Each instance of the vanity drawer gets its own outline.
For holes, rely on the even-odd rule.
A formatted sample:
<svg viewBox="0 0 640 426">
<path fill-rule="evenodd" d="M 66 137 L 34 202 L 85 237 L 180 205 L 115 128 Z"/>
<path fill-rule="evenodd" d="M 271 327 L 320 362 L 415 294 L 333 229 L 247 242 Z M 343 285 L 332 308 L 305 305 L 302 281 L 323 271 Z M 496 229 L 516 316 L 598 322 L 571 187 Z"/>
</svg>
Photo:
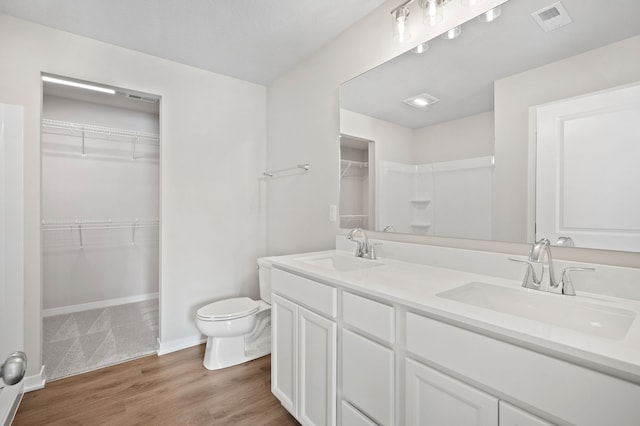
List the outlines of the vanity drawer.
<svg viewBox="0 0 640 426">
<path fill-rule="evenodd" d="M 289 299 L 300 303 L 318 312 L 334 318 L 337 316 L 337 289 L 327 285 L 275 268 L 271 270 L 271 280 L 272 292 L 277 293 Z"/>
<path fill-rule="evenodd" d="M 395 313 L 393 307 L 373 300 L 350 293 L 344 291 L 342 301 L 342 309 L 343 319 L 345 323 L 382 340 L 391 344 L 395 343 Z"/>
</svg>

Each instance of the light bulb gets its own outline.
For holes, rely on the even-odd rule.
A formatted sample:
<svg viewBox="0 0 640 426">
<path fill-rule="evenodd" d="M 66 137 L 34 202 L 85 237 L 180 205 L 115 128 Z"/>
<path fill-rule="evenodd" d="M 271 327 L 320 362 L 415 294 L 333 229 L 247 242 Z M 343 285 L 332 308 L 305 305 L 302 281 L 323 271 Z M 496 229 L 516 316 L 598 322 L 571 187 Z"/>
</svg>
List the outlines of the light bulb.
<svg viewBox="0 0 640 426">
<path fill-rule="evenodd" d="M 484 13 L 478 16 L 478 20 L 485 23 L 494 21 L 495 20 L 501 15 L 501 9 L 498 7 L 494 7 L 496 8 L 491 9 Z"/>
<path fill-rule="evenodd" d="M 433 26 L 443 21 L 444 17 L 443 15 L 442 6 L 439 0 L 427 0 L 424 8 L 423 15 L 423 20 L 425 25 Z"/>
<path fill-rule="evenodd" d="M 406 6 L 402 6 L 392 11 L 392 28 L 394 36 L 394 39 L 400 42 L 403 42 L 407 40 L 411 37 L 407 30 L 407 19 L 410 12 Z"/>
<path fill-rule="evenodd" d="M 462 27 L 458 26 L 449 30 L 443 34 L 442 33 L 442 38 L 446 39 L 447 40 L 451 40 L 457 38 L 461 33 L 461 28 Z"/>
<path fill-rule="evenodd" d="M 429 45 L 428 42 L 423 42 L 411 50 L 413 53 L 420 54 L 425 52 L 429 49 Z"/>
</svg>

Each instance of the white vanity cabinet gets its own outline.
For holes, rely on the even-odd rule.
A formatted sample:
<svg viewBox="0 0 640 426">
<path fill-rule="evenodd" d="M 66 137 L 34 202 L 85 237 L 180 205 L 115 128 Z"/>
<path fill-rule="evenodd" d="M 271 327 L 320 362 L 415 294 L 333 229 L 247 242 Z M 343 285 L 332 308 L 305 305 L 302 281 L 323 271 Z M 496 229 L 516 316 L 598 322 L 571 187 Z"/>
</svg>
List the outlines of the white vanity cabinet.
<svg viewBox="0 0 640 426">
<path fill-rule="evenodd" d="M 494 413 L 500 412 L 500 425 L 546 425 L 546 421 L 511 405 L 506 402 L 523 403 L 540 411 L 551 423 L 601 426 L 606 424 L 637 426 L 640 422 L 640 386 L 618 378 L 575 364 L 415 313 L 406 313 L 406 352 L 408 357 L 415 358 L 435 366 L 441 371 L 453 372 L 460 381 L 479 384 L 495 395 L 503 395 L 504 402 L 494 398 Z M 464 400 L 472 387 L 464 384 L 458 392 L 450 391 L 449 395 Z M 412 361 L 407 360 L 407 389 L 414 385 L 409 384 Z M 476 423 L 472 421 L 452 423 L 458 425 L 492 424 L 497 425 L 497 421 L 490 423 Z M 409 406 L 416 403 L 407 396 L 407 413 L 416 411 Z M 427 367 L 423 366 L 414 370 L 424 372 Z M 439 373 L 453 383 L 455 379 Z M 407 421 L 407 425 L 424 423 Z"/>
<path fill-rule="evenodd" d="M 640 386 L 613 370 L 605 371 L 580 358 L 564 356 L 563 347 L 535 346 L 486 327 L 482 323 L 453 318 L 417 304 L 412 300 L 388 296 L 379 291 L 381 283 L 373 281 L 378 287 L 353 284 L 355 273 L 343 282 L 335 275 L 317 281 L 273 267 L 272 272 L 272 390 L 286 408 L 304 425 L 383 426 L 443 425 L 466 426 L 539 426 L 562 425 L 600 426 L 605 425 L 640 426 Z"/>
<path fill-rule="evenodd" d="M 336 347 L 337 339 L 335 318 L 336 314 L 336 289 L 332 287 L 274 268 L 271 273 L 272 295 L 271 305 L 272 315 L 272 391 L 286 409 L 304 425 L 336 425 Z"/>
</svg>

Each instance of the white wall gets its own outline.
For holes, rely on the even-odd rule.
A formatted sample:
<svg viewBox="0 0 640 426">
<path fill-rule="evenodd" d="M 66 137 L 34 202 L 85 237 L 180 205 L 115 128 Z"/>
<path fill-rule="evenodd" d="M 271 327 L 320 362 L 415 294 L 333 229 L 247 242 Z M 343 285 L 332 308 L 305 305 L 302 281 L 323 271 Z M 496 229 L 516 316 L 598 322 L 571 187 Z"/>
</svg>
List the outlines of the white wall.
<svg viewBox="0 0 640 426">
<path fill-rule="evenodd" d="M 413 135 L 413 130 L 409 128 L 354 112 L 343 109 L 340 109 L 340 133 L 374 141 L 375 157 L 377 161 L 390 161 L 404 163 L 413 163 L 414 152 Z"/>
<path fill-rule="evenodd" d="M 40 74 L 45 72 L 161 95 L 161 198 L 160 202 L 161 236 L 161 304 L 160 333 L 163 344 L 193 343 L 199 336 L 193 320 L 196 309 L 209 301 L 239 294 L 258 296 L 256 258 L 264 253 L 264 234 L 263 195 L 258 178 L 265 167 L 266 95 L 265 87 L 175 63 L 114 46 L 0 15 L 0 101 L 25 106 L 25 147 L 24 160 L 25 194 L 25 347 L 31 360 L 28 375 L 37 374 L 41 361 L 41 349 L 40 180 L 40 122 L 42 96 Z"/>
<path fill-rule="evenodd" d="M 529 131 L 529 107 L 634 82 L 640 80 L 640 35 L 607 46 L 499 80 L 495 81 L 495 115 L 496 123 L 495 148 L 495 238 L 501 241 L 525 241 L 527 236 L 528 153 Z"/>
<path fill-rule="evenodd" d="M 486 112 L 414 130 L 414 149 L 415 163 L 429 163 L 451 161 L 470 158 L 489 156 L 494 155 L 494 116 L 493 111 Z"/>
<path fill-rule="evenodd" d="M 159 215 L 159 183 L 158 148 L 147 145 L 138 146 L 136 159 L 132 159 L 133 149 L 127 138 L 107 138 L 89 133 L 85 136 L 85 156 L 81 155 L 82 140 L 77 131 L 73 134 L 55 129 L 43 128 L 42 140 L 42 219 L 48 222 L 101 220 L 128 221 L 157 219 Z M 60 312 L 60 308 L 78 309 L 77 305 L 121 299 L 134 300 L 142 296 L 151 297 L 159 291 L 158 227 L 142 227 L 136 230 L 134 245 L 131 226 L 121 229 L 115 226 L 108 229 L 93 229 L 85 227 L 81 244 L 78 227 L 63 229 L 48 227 L 43 231 L 43 309 L 53 313 Z M 51 96 L 44 96 L 42 118 L 141 132 L 159 134 L 159 115 Z"/>
</svg>

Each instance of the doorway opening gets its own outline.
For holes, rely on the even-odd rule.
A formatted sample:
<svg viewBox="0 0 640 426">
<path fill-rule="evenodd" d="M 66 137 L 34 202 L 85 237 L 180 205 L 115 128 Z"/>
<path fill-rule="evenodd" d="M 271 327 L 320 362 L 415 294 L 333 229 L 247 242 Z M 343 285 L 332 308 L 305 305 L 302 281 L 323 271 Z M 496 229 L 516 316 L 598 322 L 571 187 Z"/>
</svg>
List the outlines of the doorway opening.
<svg viewBox="0 0 640 426">
<path fill-rule="evenodd" d="M 47 378 L 53 380 L 157 352 L 159 328 L 159 167 L 160 149 L 159 96 L 43 73 L 41 140 L 42 183 L 41 188 L 42 279 L 43 357 Z"/>
</svg>

